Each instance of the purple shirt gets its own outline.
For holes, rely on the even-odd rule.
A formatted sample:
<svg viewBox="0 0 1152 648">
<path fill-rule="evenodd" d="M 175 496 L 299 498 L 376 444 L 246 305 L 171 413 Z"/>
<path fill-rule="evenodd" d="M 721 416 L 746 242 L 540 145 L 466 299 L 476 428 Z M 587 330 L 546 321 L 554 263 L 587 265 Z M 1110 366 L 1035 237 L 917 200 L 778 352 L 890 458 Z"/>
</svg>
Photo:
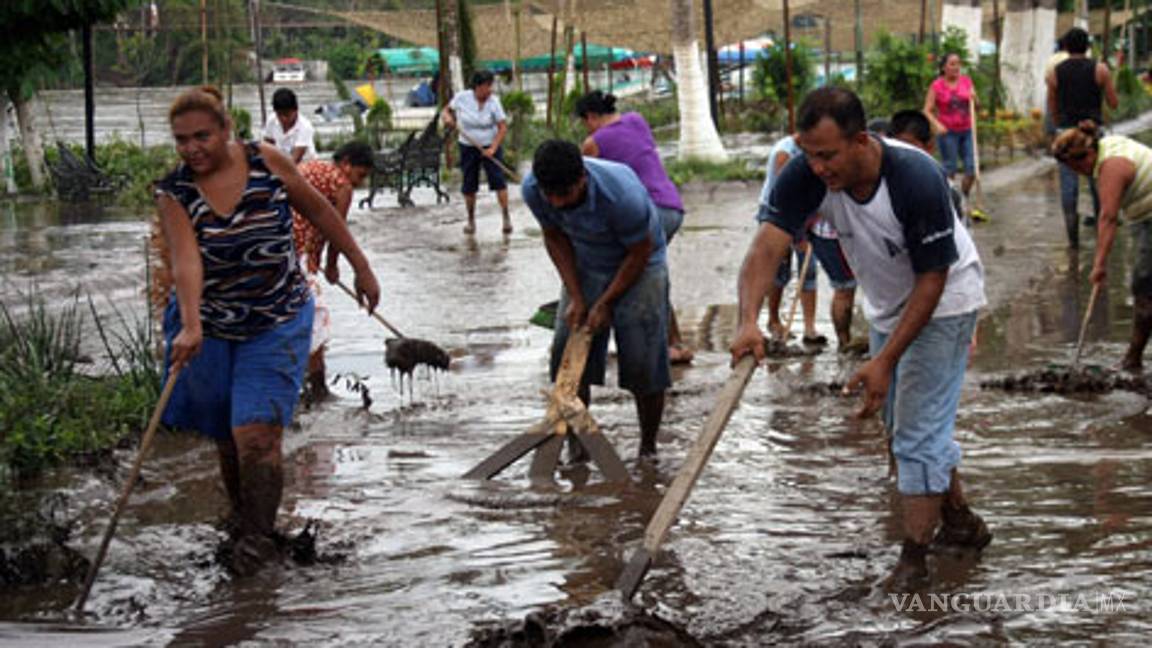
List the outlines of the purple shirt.
<svg viewBox="0 0 1152 648">
<path fill-rule="evenodd" d="M 648 192 L 654 204 L 659 207 L 684 211 L 683 203 L 675 186 L 669 178 L 661 162 L 650 128 L 642 116 L 634 112 L 623 113 L 619 120 L 597 130 L 592 136 L 599 150 L 599 158 L 623 163 L 634 171 Z"/>
</svg>

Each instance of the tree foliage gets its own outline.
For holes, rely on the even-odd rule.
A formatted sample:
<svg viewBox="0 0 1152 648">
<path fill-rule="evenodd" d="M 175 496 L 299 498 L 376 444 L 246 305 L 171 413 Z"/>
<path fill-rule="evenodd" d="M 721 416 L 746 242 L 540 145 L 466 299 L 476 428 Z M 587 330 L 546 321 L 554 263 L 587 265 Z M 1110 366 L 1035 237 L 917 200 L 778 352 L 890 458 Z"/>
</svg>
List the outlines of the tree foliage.
<svg viewBox="0 0 1152 648">
<path fill-rule="evenodd" d="M 879 32 L 874 49 L 868 53 L 861 92 L 863 100 L 870 114 L 889 115 L 898 110 L 920 108 L 923 104 L 924 97 L 930 84 L 937 75 L 935 67 L 930 59 L 930 52 L 927 45 L 914 43 L 911 39 L 898 37 L 886 32 Z"/>
</svg>

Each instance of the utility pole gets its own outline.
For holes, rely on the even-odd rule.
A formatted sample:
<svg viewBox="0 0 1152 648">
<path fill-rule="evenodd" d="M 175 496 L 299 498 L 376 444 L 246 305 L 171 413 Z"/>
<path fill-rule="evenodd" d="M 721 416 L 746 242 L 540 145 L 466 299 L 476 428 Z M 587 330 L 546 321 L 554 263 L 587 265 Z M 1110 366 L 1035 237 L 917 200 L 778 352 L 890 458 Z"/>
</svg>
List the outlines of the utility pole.
<svg viewBox="0 0 1152 648">
<path fill-rule="evenodd" d="M 791 39 L 790 35 L 791 21 L 788 0 L 783 0 L 784 40 L 787 95 L 788 125 L 788 134 L 795 132 L 795 114 L 793 80 L 793 60 L 791 46 Z"/>
<path fill-rule="evenodd" d="M 826 15 L 821 18 L 824 25 L 824 71 L 825 85 L 829 84 L 831 79 L 830 74 L 831 52 L 831 18 Z"/>
<path fill-rule="evenodd" d="M 82 43 L 82 50 L 84 74 L 84 98 L 86 155 L 89 163 L 95 164 L 94 107 L 94 79 L 92 31 L 92 25 L 86 22 L 81 29 Z"/>
<path fill-rule="evenodd" d="M 249 13 L 252 30 L 252 39 L 255 52 L 257 84 L 260 108 L 261 121 L 257 128 L 262 130 L 267 120 L 267 114 L 264 86 L 264 76 L 262 68 L 262 28 L 261 24 L 259 0 L 250 0 L 249 7 Z"/>
<path fill-rule="evenodd" d="M 855 73 L 856 77 L 857 88 L 861 88 L 863 81 L 864 55 L 863 50 L 863 37 L 862 20 L 860 0 L 854 0 L 854 17 L 855 21 L 854 30 L 856 69 Z"/>
<path fill-rule="evenodd" d="M 207 27 L 207 0 L 200 0 L 200 23 L 201 31 L 202 61 L 202 84 L 209 84 L 209 68 L 208 61 L 209 55 L 208 50 Z"/>
</svg>

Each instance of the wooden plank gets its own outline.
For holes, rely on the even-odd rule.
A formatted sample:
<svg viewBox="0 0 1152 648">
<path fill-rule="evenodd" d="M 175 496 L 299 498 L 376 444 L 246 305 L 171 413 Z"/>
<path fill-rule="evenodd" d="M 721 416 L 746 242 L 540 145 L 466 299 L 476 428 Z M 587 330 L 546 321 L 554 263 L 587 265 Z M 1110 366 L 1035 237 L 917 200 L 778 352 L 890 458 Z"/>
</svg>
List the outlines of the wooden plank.
<svg viewBox="0 0 1152 648">
<path fill-rule="evenodd" d="M 666 536 L 695 485 L 756 367 L 755 359 L 750 353 L 739 361 L 720 391 L 716 403 L 705 424 L 703 429 L 649 523 L 646 530 L 642 547 L 632 558 L 616 583 L 626 602 L 634 595 Z"/>
<path fill-rule="evenodd" d="M 608 481 L 617 482 L 629 482 L 631 479 L 627 469 L 612 445 L 602 433 L 598 432 L 577 432 L 576 437 Z"/>
<path fill-rule="evenodd" d="M 565 435 L 553 433 L 547 441 L 537 447 L 529 472 L 529 477 L 533 485 L 544 486 L 555 483 L 554 474 L 559 463 L 560 455 L 564 445 Z"/>
<path fill-rule="evenodd" d="M 533 431 L 517 436 L 462 476 L 466 479 L 490 479 L 513 463 L 538 446 L 546 442 L 554 436 L 550 430 L 538 424 Z"/>
</svg>

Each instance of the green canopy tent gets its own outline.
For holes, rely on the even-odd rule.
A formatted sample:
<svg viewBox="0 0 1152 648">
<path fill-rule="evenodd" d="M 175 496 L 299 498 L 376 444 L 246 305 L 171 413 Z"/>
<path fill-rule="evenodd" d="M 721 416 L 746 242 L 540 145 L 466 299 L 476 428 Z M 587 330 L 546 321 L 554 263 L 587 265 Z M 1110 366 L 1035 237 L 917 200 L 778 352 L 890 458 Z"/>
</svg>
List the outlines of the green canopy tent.
<svg viewBox="0 0 1152 648">
<path fill-rule="evenodd" d="M 410 75 L 414 76 L 434 74 L 439 68 L 439 54 L 435 48 L 425 47 L 414 47 L 410 48 L 380 48 L 369 57 L 368 69 L 398 75 Z M 635 52 L 631 49 L 589 44 L 587 48 L 587 62 L 590 68 L 629 59 L 635 56 Z M 546 54 L 522 59 L 520 65 L 521 70 L 534 72 L 547 70 L 551 57 Z M 494 71 L 510 70 L 512 66 L 509 59 L 494 59 L 480 62 L 481 67 Z M 577 68 L 580 68 L 584 59 L 584 48 L 578 43 L 574 49 L 574 56 Z M 565 63 L 564 52 L 557 52 L 555 66 L 560 69 Z"/>
</svg>

